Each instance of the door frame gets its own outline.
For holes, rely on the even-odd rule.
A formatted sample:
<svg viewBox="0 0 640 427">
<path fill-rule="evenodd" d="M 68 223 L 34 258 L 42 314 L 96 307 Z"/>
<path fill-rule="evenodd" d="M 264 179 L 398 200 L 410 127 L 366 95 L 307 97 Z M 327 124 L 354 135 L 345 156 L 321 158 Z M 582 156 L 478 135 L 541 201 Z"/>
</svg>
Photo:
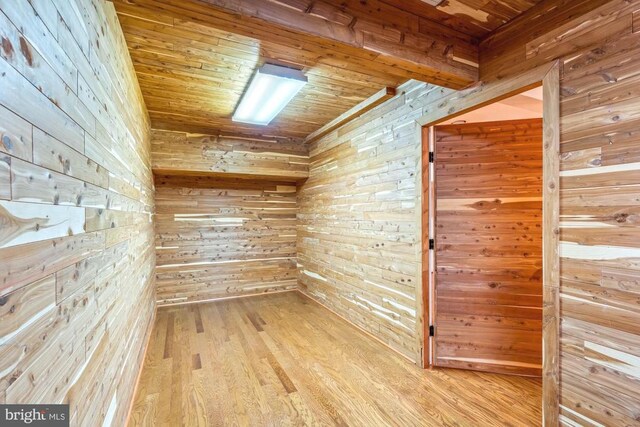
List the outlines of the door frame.
<svg viewBox="0 0 640 427">
<path fill-rule="evenodd" d="M 423 128 L 429 128 L 452 118 L 539 86 L 543 86 L 543 244 L 543 265 L 542 378 L 542 420 L 544 426 L 556 426 L 559 422 L 559 237 L 559 204 L 560 128 L 560 65 L 558 60 L 515 76 L 488 83 L 481 82 L 467 89 L 455 92 L 432 104 L 425 107 L 424 115 L 418 119 L 417 139 L 423 141 Z M 420 143 L 419 179 L 421 207 L 419 223 L 421 239 L 419 261 L 419 277 L 423 277 L 422 286 L 417 286 L 416 305 L 416 330 L 419 349 L 418 364 L 427 369 L 431 351 L 429 339 L 429 282 L 428 278 L 430 255 L 428 248 L 428 224 L 423 218 L 429 215 L 429 201 L 422 197 L 429 183 L 429 162 L 422 152 L 427 152 Z"/>
</svg>

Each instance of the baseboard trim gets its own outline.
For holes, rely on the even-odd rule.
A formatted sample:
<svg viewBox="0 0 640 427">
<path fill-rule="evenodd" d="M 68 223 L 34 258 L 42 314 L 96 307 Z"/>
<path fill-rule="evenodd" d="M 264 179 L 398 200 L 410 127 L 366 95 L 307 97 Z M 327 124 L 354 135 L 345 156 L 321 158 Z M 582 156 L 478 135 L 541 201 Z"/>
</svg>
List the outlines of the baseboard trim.
<svg viewBox="0 0 640 427">
<path fill-rule="evenodd" d="M 291 289 L 286 289 L 257 293 L 243 294 L 212 298 L 200 300 L 179 302 L 167 304 L 157 304 L 157 308 L 168 307 L 185 305 L 205 303 L 228 300 L 246 298 L 262 296 L 282 293 L 289 292 L 294 292 L 299 290 L 296 287 Z"/>
<path fill-rule="evenodd" d="M 158 306 L 154 303 L 154 310 L 151 319 L 147 328 L 145 344 L 140 361 L 140 368 L 137 375 L 135 385 L 129 406 L 124 426 L 128 426 L 129 425 L 133 410 L 143 370 L 146 357 L 149 347 L 151 338 L 155 324 Z"/>
<path fill-rule="evenodd" d="M 294 289 L 308 299 L 319 305 L 325 309 L 349 324 L 363 333 L 372 339 L 380 343 L 400 356 L 405 359 L 409 362 L 419 367 L 417 361 L 412 359 L 408 356 L 402 353 L 377 337 L 372 334 L 368 331 L 359 326 L 348 319 L 314 298 L 306 293 L 300 289 Z"/>
</svg>

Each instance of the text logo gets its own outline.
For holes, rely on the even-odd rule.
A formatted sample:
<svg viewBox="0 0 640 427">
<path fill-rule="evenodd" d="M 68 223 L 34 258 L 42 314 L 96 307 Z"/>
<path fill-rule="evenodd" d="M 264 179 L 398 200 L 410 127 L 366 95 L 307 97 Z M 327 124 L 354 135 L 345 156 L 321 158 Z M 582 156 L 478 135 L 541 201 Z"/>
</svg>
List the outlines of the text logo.
<svg viewBox="0 0 640 427">
<path fill-rule="evenodd" d="M 15 427 L 19 426 L 42 427 L 69 427 L 69 404 L 45 405 L 24 405 L 8 404 L 6 405 L 0 405 L 0 427 Z"/>
</svg>

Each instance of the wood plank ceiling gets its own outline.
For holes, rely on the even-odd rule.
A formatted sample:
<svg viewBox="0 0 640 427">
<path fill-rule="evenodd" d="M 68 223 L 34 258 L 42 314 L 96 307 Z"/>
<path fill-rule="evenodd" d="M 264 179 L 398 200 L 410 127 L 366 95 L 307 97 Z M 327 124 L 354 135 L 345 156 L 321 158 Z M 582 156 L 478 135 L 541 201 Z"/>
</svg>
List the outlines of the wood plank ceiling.
<svg viewBox="0 0 640 427">
<path fill-rule="evenodd" d="M 150 116 L 154 128 L 200 133 L 303 138 L 386 86 L 395 87 L 412 78 L 457 89 L 477 80 L 478 40 L 497 27 L 533 5 L 539 0 L 519 0 L 508 6 L 496 1 L 448 0 L 435 7 L 422 0 L 323 0 L 224 1 L 220 0 L 115 0 L 115 4 Z M 255 69 L 267 62 L 303 69 L 310 82 L 285 110 L 267 128 L 231 122 L 233 112 Z"/>
<path fill-rule="evenodd" d="M 382 2 L 399 8 L 411 13 L 440 23 L 444 25 L 478 38 L 484 38 L 486 35 L 542 1 L 543 0 L 511 0 L 507 1 L 501 0 L 382 0 Z"/>
</svg>

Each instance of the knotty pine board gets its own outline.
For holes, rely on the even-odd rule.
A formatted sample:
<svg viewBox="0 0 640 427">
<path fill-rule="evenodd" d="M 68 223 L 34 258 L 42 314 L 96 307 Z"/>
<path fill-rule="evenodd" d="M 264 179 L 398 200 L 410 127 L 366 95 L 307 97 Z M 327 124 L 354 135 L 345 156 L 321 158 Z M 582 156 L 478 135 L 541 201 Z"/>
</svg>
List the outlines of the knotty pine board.
<svg viewBox="0 0 640 427">
<path fill-rule="evenodd" d="M 308 178 L 308 147 L 299 140 L 288 138 L 264 138 L 215 135 L 193 134 L 182 132 L 159 130 L 154 129 L 151 136 L 152 168 L 156 174 L 183 175 L 209 175 L 223 177 L 261 178 L 275 180 L 296 181 Z"/>
<path fill-rule="evenodd" d="M 296 231 L 297 195 L 295 183 L 256 180 L 187 176 L 156 176 L 156 279 L 158 304 L 163 305 L 290 289 L 297 287 L 296 268 Z"/>
<path fill-rule="evenodd" d="M 44 205 L 33 203 L 25 203 L 0 201 L 0 248 L 16 246 L 21 244 L 67 236 L 81 234 L 85 231 L 85 209 L 80 207 L 52 205 Z"/>
<path fill-rule="evenodd" d="M 0 200 L 10 200 L 11 198 L 11 157 L 6 155 L 0 154 Z"/>
<path fill-rule="evenodd" d="M 0 120 L 2 127 L 0 142 L 0 152 L 10 154 L 15 157 L 29 161 L 32 161 L 32 144 L 33 126 L 28 122 L 4 107 L 0 105 Z"/>
<path fill-rule="evenodd" d="M 435 126 L 436 207 L 435 348 L 434 364 L 438 366 L 537 376 L 541 374 L 542 346 L 542 119 L 520 120 Z"/>
<path fill-rule="evenodd" d="M 72 425 L 124 425 L 154 312 L 153 187 L 150 156 L 149 121 L 113 5 L 100 0 L 29 1 L 19 0 L 1 3 L 0 32 L 3 42 L 0 51 L 0 195 L 0 333 L 0 403 L 69 403 Z"/>
</svg>

